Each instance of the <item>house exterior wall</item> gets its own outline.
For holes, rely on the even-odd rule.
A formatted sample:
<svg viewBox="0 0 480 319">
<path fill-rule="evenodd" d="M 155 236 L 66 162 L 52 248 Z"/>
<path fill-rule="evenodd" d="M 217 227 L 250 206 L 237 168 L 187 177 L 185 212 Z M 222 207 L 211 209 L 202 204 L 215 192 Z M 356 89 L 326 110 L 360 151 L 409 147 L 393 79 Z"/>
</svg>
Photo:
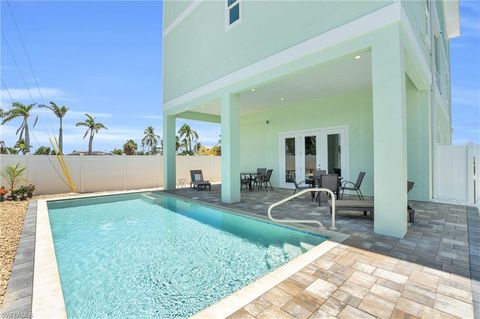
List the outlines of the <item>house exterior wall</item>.
<svg viewBox="0 0 480 319">
<path fill-rule="evenodd" d="M 242 92 L 243 82 L 253 85 L 251 81 L 266 82 L 280 76 L 360 50 L 371 50 L 374 46 L 378 52 L 389 49 L 392 41 L 384 32 L 395 24 L 400 26 L 401 40 L 405 53 L 407 79 L 405 87 L 406 107 L 408 179 L 416 182 L 416 186 L 409 196 L 413 199 L 427 200 L 431 198 L 433 150 L 435 143 L 446 144 L 451 142 L 449 42 L 445 28 L 444 8 L 441 1 L 284 1 L 241 1 L 241 22 L 225 31 L 225 1 L 201 1 L 182 22 L 164 34 L 164 102 L 168 104 L 168 112 L 175 115 L 174 108 L 186 110 L 185 104 L 204 103 L 209 98 L 218 98 L 215 94 Z M 240 128 L 241 152 L 241 170 L 252 170 L 260 165 L 274 168 L 273 183 L 278 186 L 279 160 L 278 133 L 283 132 L 347 125 L 349 129 L 350 159 L 350 179 L 354 179 L 360 170 L 368 172 L 363 188 L 368 196 L 373 194 L 373 157 L 372 90 L 365 90 L 293 105 L 275 106 L 268 110 L 242 116 Z M 401 8 L 396 15 L 388 15 L 387 23 L 372 20 L 366 24 L 374 29 L 356 36 L 350 36 L 356 30 L 341 33 L 343 41 L 311 53 L 307 56 L 288 62 L 271 71 L 255 72 L 251 70 L 243 71 L 256 62 L 263 63 L 276 54 L 299 46 L 348 23 L 375 12 L 383 14 L 375 16 L 381 19 L 390 8 Z M 164 20 L 167 28 L 183 11 L 173 3 L 167 2 L 165 13 L 175 15 Z M 226 83 L 225 78 L 234 73 L 237 83 Z M 238 76 L 239 69 L 246 74 L 245 79 Z M 181 5 L 184 9 L 190 6 L 189 2 Z M 366 27 L 364 20 L 360 26 Z M 315 42 L 320 46 L 325 42 Z"/>
<path fill-rule="evenodd" d="M 373 131 L 372 98 L 371 89 L 356 91 L 315 101 L 306 102 L 301 104 L 277 106 L 265 111 L 241 117 L 240 136 L 240 157 L 241 171 L 252 171 L 261 166 L 273 169 L 272 182 L 273 186 L 279 186 L 279 133 L 286 132 L 324 128 L 344 125 L 348 126 L 349 142 L 349 162 L 350 178 L 354 180 L 360 171 L 366 171 L 366 175 L 362 189 L 367 195 L 373 195 Z M 269 124 L 265 124 L 268 119 Z"/>
<path fill-rule="evenodd" d="M 241 22 L 225 32 L 225 1 L 202 1 L 190 15 L 164 38 L 164 101 L 166 102 L 214 80 L 292 46 L 386 6 L 393 1 L 241 1 Z M 165 4 L 168 9 L 163 15 L 181 10 L 169 8 L 177 6 L 177 2 Z M 167 21 L 172 17 L 165 17 Z"/>
</svg>

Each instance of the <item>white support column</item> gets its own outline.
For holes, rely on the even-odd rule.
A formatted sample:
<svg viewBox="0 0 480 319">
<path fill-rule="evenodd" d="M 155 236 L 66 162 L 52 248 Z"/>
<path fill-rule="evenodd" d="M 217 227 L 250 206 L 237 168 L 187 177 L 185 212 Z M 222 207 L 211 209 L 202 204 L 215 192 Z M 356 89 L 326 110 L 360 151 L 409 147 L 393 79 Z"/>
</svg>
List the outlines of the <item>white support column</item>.
<svg viewBox="0 0 480 319">
<path fill-rule="evenodd" d="M 221 190 L 222 202 L 229 203 L 240 202 L 240 115 L 240 111 L 239 98 L 238 94 L 225 94 L 221 99 L 221 152 L 222 156 L 221 161 Z"/>
<path fill-rule="evenodd" d="M 172 190 L 176 189 L 176 120 L 175 116 L 171 116 L 164 113 L 163 118 L 163 186 L 165 190 Z"/>
<path fill-rule="evenodd" d="M 401 238 L 407 233 L 407 146 L 405 68 L 405 60 L 404 49 L 401 42 L 400 27 L 397 23 L 386 29 L 372 49 L 373 114 L 374 144 L 374 197 L 375 201 L 374 224 L 374 231 L 377 233 Z"/>
</svg>

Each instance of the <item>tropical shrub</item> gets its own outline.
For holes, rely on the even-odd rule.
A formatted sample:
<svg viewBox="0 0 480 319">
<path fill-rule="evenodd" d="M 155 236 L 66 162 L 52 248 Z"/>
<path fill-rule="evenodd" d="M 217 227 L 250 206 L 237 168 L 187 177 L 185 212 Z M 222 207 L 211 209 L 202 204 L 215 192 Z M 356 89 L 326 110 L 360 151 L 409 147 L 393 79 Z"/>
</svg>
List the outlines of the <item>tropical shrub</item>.
<svg viewBox="0 0 480 319">
<path fill-rule="evenodd" d="M 19 183 L 23 181 L 23 175 L 26 169 L 26 168 L 19 163 L 15 164 L 17 165 L 7 165 L 0 173 L 0 175 L 6 179 L 8 184 L 9 190 L 13 191 Z"/>
<path fill-rule="evenodd" d="M 51 151 L 50 147 L 42 146 L 41 146 L 35 151 L 34 155 L 49 155 Z"/>
</svg>

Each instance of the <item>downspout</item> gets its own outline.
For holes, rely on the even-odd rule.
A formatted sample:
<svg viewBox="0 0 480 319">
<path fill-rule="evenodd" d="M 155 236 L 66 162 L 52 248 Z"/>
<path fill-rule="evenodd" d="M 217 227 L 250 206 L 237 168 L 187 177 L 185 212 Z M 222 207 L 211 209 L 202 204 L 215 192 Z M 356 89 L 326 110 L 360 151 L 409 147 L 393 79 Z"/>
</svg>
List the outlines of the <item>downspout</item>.
<svg viewBox="0 0 480 319">
<path fill-rule="evenodd" d="M 433 23 L 432 25 L 433 18 L 433 14 L 436 14 L 436 9 L 431 0 L 427 0 L 427 4 L 429 12 L 429 37 L 430 47 L 429 49 L 431 78 L 430 93 L 431 120 L 431 129 L 432 155 L 431 162 L 432 168 L 431 175 L 432 173 L 431 183 L 432 191 L 431 196 L 433 200 L 436 196 L 436 189 L 435 184 L 436 176 L 435 172 L 436 172 L 437 135 L 436 107 L 434 91 L 434 84 L 436 80 L 436 72 L 434 72 L 434 61 L 433 52 L 434 46 Z"/>
</svg>

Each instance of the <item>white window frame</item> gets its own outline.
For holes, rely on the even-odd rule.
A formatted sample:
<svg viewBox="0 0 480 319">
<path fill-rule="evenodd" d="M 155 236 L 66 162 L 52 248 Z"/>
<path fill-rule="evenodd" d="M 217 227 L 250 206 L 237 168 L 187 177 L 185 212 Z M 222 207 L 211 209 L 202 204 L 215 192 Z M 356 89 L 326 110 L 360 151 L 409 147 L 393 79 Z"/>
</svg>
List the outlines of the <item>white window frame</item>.
<svg viewBox="0 0 480 319">
<path fill-rule="evenodd" d="M 229 7 L 228 2 L 228 0 L 224 0 L 225 2 L 225 31 L 228 31 L 233 27 L 237 25 L 241 22 L 242 18 L 242 1 L 240 0 L 235 0 Z M 239 17 L 237 20 L 230 24 L 230 11 L 233 7 L 237 5 L 238 4 L 239 6 Z"/>
</svg>

